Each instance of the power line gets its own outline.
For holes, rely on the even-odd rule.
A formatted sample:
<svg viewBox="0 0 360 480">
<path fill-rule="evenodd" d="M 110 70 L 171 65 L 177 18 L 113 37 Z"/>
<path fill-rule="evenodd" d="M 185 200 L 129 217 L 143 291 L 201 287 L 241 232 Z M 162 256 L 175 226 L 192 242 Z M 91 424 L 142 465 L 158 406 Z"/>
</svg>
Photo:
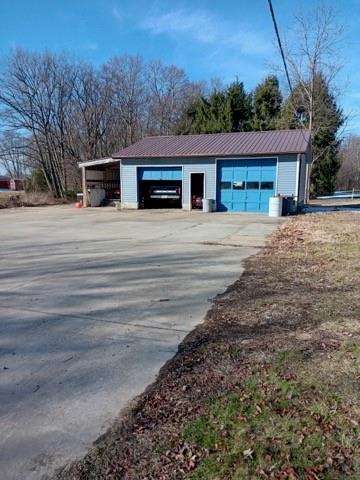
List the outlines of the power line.
<svg viewBox="0 0 360 480">
<path fill-rule="evenodd" d="M 291 94 L 293 93 L 292 87 L 289 74 L 285 57 L 280 37 L 274 12 L 272 4 L 272 0 L 268 0 L 268 2 L 271 14 L 274 27 L 276 34 L 277 39 L 282 58 L 285 71 Z"/>
</svg>

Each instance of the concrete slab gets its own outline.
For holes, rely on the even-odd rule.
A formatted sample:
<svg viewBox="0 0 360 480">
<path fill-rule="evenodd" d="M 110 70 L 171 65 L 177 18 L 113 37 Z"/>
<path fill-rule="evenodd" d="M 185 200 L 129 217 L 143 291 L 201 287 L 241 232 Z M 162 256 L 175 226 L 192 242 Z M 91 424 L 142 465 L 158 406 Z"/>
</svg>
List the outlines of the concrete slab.
<svg viewBox="0 0 360 480">
<path fill-rule="evenodd" d="M 63 206 L 56 207 L 4 210 L 0 212 L 1 231 L 0 284 L 0 468 L 2 480 L 47 478 L 57 467 L 84 454 L 94 440 L 108 428 L 124 406 L 154 380 L 159 369 L 176 352 L 179 341 L 203 319 L 211 299 L 239 277 L 243 259 L 257 251 L 281 220 L 258 215 L 208 214 L 170 210 L 124 212 L 109 208 L 80 210 Z"/>
</svg>

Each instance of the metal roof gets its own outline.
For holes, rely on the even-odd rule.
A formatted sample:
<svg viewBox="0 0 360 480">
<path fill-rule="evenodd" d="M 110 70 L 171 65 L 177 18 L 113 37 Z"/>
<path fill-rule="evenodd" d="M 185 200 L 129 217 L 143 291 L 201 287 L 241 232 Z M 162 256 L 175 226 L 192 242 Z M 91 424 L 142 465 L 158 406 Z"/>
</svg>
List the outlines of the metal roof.
<svg viewBox="0 0 360 480">
<path fill-rule="evenodd" d="M 174 157 L 220 156 L 269 155 L 295 153 L 305 153 L 308 148 L 310 140 L 310 131 L 305 129 L 284 130 L 257 132 L 245 132 L 170 136 L 158 136 L 146 137 L 114 154 L 112 158 L 141 158 Z"/>
</svg>

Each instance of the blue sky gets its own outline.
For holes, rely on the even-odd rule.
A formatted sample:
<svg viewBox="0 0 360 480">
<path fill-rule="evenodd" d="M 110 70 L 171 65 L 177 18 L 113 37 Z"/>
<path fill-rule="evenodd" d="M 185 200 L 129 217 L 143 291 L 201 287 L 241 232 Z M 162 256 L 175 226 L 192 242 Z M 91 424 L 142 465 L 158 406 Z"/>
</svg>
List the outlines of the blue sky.
<svg viewBox="0 0 360 480">
<path fill-rule="evenodd" d="M 279 56 L 274 44 L 273 29 L 266 0 L 181 0 L 164 1 L 140 0 L 0 0 L 0 56 L 4 57 L 11 48 L 19 47 L 31 50 L 50 49 L 56 51 L 70 51 L 74 56 L 86 59 L 98 65 L 112 56 L 126 53 L 142 55 L 146 59 L 160 59 L 165 63 L 171 63 L 183 68 L 192 80 L 204 80 L 217 77 L 229 82 L 237 77 L 244 82 L 247 89 L 252 89 L 279 61 Z M 339 81 L 347 87 L 340 102 L 350 117 L 348 132 L 360 133 L 360 36 L 357 31 L 360 20 L 360 2 L 356 0 L 342 0 L 338 19 L 347 24 L 347 43 L 344 55 L 344 68 Z M 301 3 L 307 9 L 317 4 L 316 0 L 273 0 L 281 33 L 285 33 L 295 12 Z M 328 0 L 322 3 L 336 6 L 340 4 L 335 0 Z"/>
</svg>

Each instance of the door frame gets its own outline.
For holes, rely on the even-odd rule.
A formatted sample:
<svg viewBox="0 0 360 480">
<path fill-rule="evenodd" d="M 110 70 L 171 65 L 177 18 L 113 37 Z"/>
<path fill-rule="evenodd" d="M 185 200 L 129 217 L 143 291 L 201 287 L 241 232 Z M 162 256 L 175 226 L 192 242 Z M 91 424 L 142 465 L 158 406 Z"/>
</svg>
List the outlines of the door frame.
<svg viewBox="0 0 360 480">
<path fill-rule="evenodd" d="M 203 198 L 206 198 L 206 171 L 190 171 L 189 174 L 189 190 L 188 195 L 189 205 L 189 209 L 192 210 L 191 187 L 191 175 L 196 174 L 202 174 L 203 176 Z"/>
<path fill-rule="evenodd" d="M 181 207 L 183 206 L 184 202 L 184 166 L 183 164 L 177 165 L 160 164 L 143 165 L 139 165 L 139 164 L 135 166 L 136 170 L 136 200 L 139 206 L 139 190 L 140 186 L 139 179 L 139 169 L 144 168 L 177 168 L 175 169 L 181 168 Z"/>
</svg>

